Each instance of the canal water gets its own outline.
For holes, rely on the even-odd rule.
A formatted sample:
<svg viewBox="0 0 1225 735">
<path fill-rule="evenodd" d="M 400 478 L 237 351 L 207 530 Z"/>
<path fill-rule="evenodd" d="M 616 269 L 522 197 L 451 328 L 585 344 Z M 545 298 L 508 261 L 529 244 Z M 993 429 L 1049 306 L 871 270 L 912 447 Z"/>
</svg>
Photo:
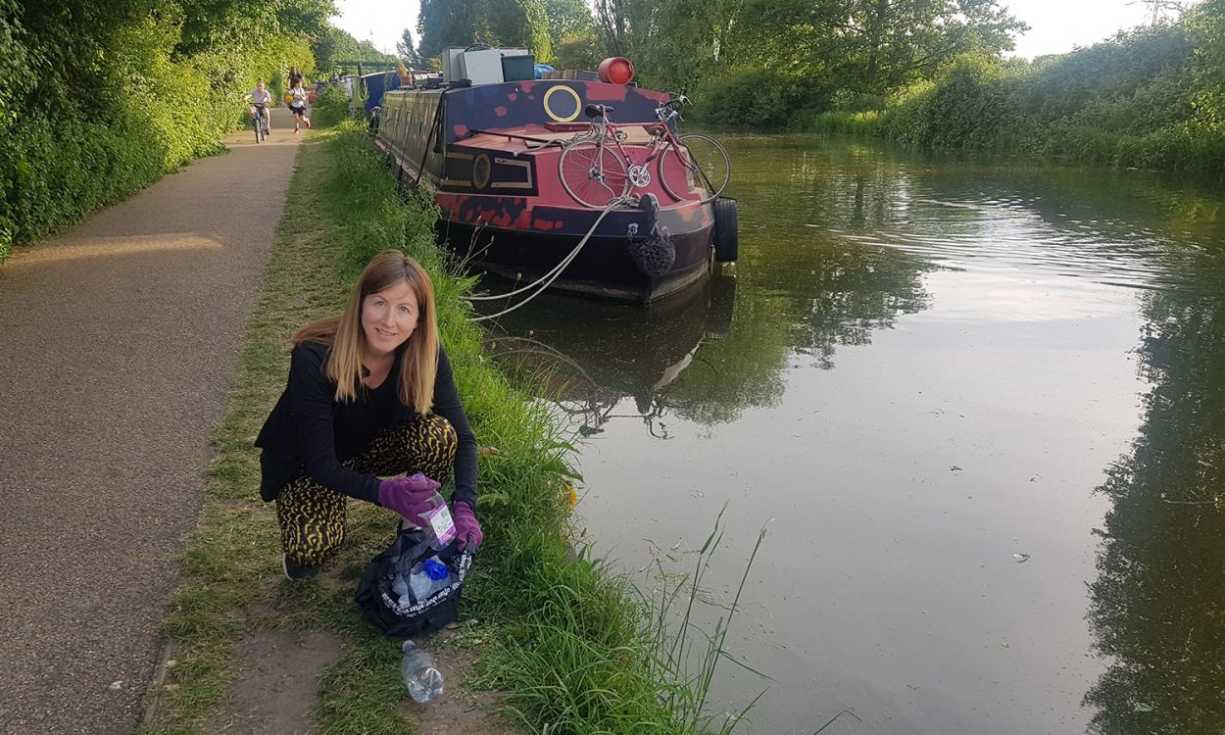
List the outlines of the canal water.
<svg viewBox="0 0 1225 735">
<path fill-rule="evenodd" d="M 683 296 L 644 310 L 558 298 L 542 299 L 500 320 L 502 360 L 523 371 L 574 434 L 584 481 L 576 516 L 596 552 L 650 590 L 652 561 L 686 572 L 723 507 L 726 532 L 704 584 L 703 622 L 711 626 L 730 601 L 762 527 L 767 535 L 747 583 L 725 648 L 749 669 L 724 661 L 714 689 L 714 711 L 737 709 L 765 689 L 742 732 L 843 734 L 1220 733 L 1225 714 L 1225 196 L 1201 186 L 1146 174 L 928 160 L 843 139 L 728 137 L 741 220 L 740 260 L 734 270 Z"/>
</svg>

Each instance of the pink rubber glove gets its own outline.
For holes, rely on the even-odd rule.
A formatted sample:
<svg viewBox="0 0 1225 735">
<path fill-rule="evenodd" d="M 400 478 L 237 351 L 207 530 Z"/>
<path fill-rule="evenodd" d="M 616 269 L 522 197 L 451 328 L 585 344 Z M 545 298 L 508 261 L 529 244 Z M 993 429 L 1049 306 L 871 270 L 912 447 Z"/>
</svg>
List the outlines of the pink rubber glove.
<svg viewBox="0 0 1225 735">
<path fill-rule="evenodd" d="M 456 537 L 461 549 L 475 551 L 483 541 L 484 536 L 480 525 L 470 504 L 464 501 L 458 501 L 453 504 L 452 514 L 456 532 Z"/>
<path fill-rule="evenodd" d="M 379 505 L 396 511 L 410 524 L 424 528 L 429 523 L 421 515 L 433 508 L 433 497 L 440 486 L 438 482 L 420 473 L 407 477 L 397 477 L 381 481 L 379 485 L 378 499 Z"/>
</svg>

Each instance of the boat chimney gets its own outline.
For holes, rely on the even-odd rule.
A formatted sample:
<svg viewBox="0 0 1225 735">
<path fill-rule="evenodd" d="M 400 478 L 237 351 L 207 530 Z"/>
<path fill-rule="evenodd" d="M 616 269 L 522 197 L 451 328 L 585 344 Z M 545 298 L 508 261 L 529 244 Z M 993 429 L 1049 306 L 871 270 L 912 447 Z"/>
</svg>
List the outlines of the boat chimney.
<svg viewBox="0 0 1225 735">
<path fill-rule="evenodd" d="M 620 57 L 611 57 L 603 60 L 598 67 L 598 76 L 600 80 L 607 83 L 624 85 L 629 83 L 633 80 L 635 73 L 634 66 L 628 58 Z"/>
</svg>

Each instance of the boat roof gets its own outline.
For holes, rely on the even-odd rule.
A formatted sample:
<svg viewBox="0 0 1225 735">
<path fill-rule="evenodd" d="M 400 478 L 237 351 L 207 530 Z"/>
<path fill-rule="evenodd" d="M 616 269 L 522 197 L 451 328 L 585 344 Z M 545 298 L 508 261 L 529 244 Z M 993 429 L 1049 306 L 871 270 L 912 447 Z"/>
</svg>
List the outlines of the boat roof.
<svg viewBox="0 0 1225 735">
<path fill-rule="evenodd" d="M 590 104 L 602 104 L 612 108 L 609 118 L 616 124 L 648 124 L 657 122 L 656 108 L 669 97 L 666 93 L 634 86 L 582 80 L 528 80 L 523 81 L 449 88 L 445 90 L 447 130 L 446 143 L 462 142 L 471 137 L 471 131 L 519 131 L 523 135 L 552 139 L 546 132 L 549 124 L 586 124 L 585 107 Z M 439 94 L 437 90 L 408 90 L 397 95 Z M 523 132 L 526 128 L 533 128 L 539 135 Z M 564 138 L 574 135 L 572 129 Z"/>
<path fill-rule="evenodd" d="M 516 155 L 534 153 L 551 144 L 562 145 L 591 127 L 586 123 L 573 123 L 566 125 L 533 124 L 497 129 L 468 131 L 467 137 L 457 136 L 455 143 L 468 147 L 495 149 Z M 641 145 L 650 144 L 652 137 L 649 130 L 650 123 L 629 123 L 617 129 L 625 134 L 622 143 L 628 145 Z"/>
</svg>

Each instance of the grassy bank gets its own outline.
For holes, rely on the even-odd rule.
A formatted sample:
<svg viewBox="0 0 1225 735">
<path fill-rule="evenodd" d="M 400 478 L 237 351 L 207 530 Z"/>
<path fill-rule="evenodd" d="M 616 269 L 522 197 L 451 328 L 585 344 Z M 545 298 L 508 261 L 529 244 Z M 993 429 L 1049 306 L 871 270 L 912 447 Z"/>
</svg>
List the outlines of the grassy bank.
<svg viewBox="0 0 1225 735">
<path fill-rule="evenodd" d="M 810 112 L 799 116 L 792 122 L 792 127 L 803 132 L 816 132 L 848 135 L 879 136 L 883 135 L 883 114 L 877 111 L 852 112 L 842 111 L 828 111 L 817 113 Z"/>
<path fill-rule="evenodd" d="M 307 320 L 340 309 L 347 287 L 371 254 L 386 247 L 401 247 L 425 264 L 435 278 L 441 331 L 470 417 L 482 445 L 497 448 L 481 458 L 481 518 L 488 535 L 465 596 L 465 616 L 481 619 L 480 632 L 464 638 L 482 641 L 480 668 L 485 685 L 506 691 L 507 710 L 531 731 L 557 733 L 684 733 L 721 729 L 700 715 L 713 661 L 708 657 L 692 675 L 658 650 L 667 633 L 629 585 L 569 546 L 568 447 L 544 409 L 511 387 L 482 354 L 482 336 L 460 296 L 469 284 L 452 273 L 431 240 L 433 212 L 424 202 L 402 200 L 368 139 L 351 124 L 313 137 L 322 145 L 304 147 L 290 187 L 289 199 L 241 356 L 226 414 L 215 435 L 216 455 L 199 524 L 183 559 L 183 579 L 165 624 L 176 664 L 153 696 L 156 716 L 145 733 L 206 732 L 240 666 L 237 643 L 245 633 L 277 631 L 325 631 L 341 640 L 345 656 L 324 673 L 316 715 L 318 731 L 333 733 L 411 733 L 400 709 L 405 695 L 398 677 L 399 646 L 364 624 L 351 598 L 363 563 L 389 543 L 393 517 L 385 510 L 353 503 L 349 543 L 316 583 L 293 586 L 281 579 L 276 525 L 272 508 L 258 500 L 258 457 L 250 442 L 284 385 L 290 333 Z"/>
<path fill-rule="evenodd" d="M 1216 0 L 1201 5 L 1179 23 L 1137 30 L 1071 53 L 1026 61 L 1001 61 L 986 55 L 968 54 L 957 58 L 930 79 L 913 84 L 890 98 L 880 112 L 813 111 L 800 113 L 790 122 L 793 129 L 874 136 L 922 150 L 996 154 L 1097 165 L 1188 172 L 1225 179 L 1225 3 Z"/>
</svg>

